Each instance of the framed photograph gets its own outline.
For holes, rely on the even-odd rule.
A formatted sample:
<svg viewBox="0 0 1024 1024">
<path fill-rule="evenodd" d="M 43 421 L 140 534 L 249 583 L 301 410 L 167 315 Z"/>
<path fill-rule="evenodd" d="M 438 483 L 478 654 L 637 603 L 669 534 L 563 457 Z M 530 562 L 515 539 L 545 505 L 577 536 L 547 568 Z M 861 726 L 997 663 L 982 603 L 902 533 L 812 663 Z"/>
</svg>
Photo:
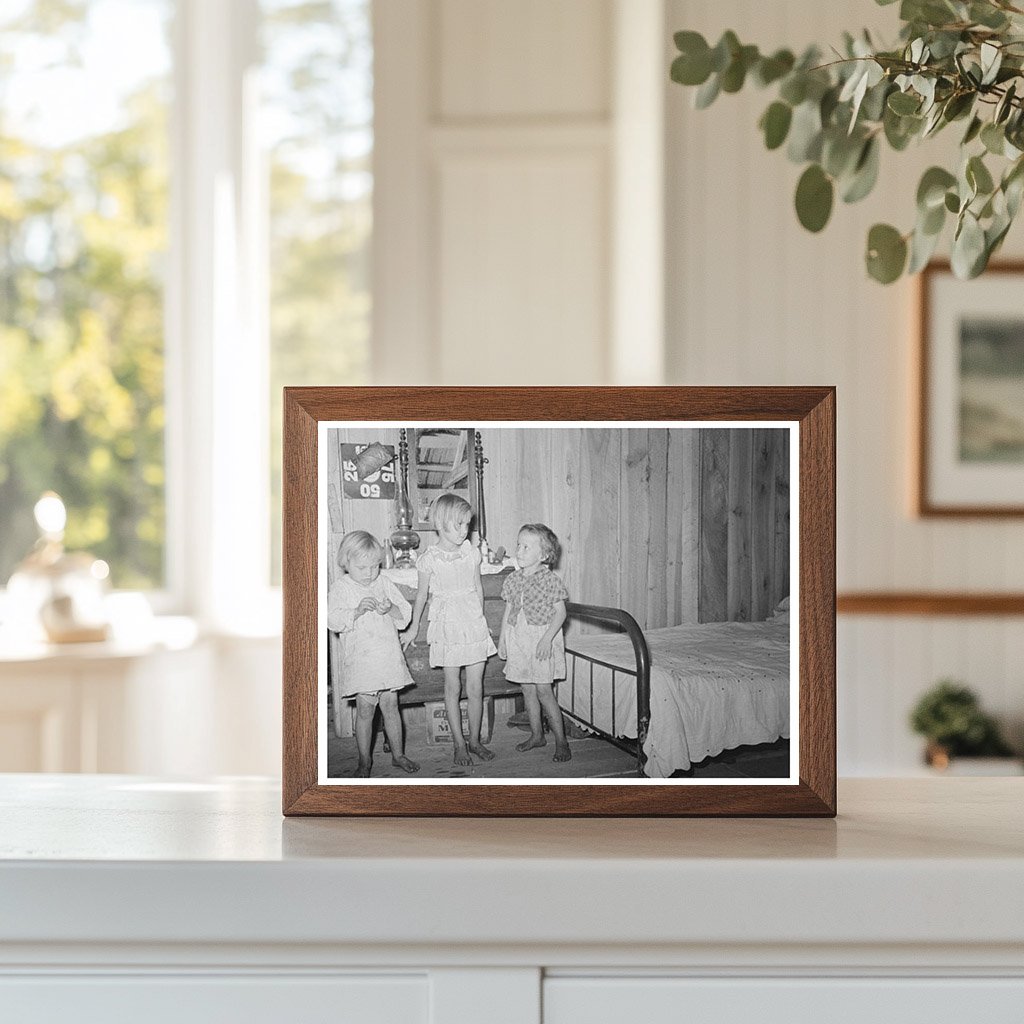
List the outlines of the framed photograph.
<svg viewBox="0 0 1024 1024">
<path fill-rule="evenodd" d="M 922 273 L 919 288 L 919 385 L 916 508 L 920 516 L 1024 516 L 1024 304 L 1020 301 L 1024 282 L 1024 263 L 992 264 L 981 277 L 967 281 L 956 279 L 947 263 L 933 263 Z"/>
<path fill-rule="evenodd" d="M 663 388 L 288 388 L 284 400 L 284 813 L 288 815 L 521 816 L 835 815 L 835 396 L 833 388 Z M 380 498 L 382 474 L 394 482 L 394 499 Z"/>
</svg>

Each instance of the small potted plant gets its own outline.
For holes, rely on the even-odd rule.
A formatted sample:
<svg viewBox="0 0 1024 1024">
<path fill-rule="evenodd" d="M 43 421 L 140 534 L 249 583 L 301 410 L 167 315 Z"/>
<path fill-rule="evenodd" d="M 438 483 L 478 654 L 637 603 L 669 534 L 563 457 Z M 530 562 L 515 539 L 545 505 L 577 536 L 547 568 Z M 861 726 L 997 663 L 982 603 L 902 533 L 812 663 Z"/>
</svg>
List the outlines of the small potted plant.
<svg viewBox="0 0 1024 1024">
<path fill-rule="evenodd" d="M 949 679 L 941 681 L 923 695 L 911 713 L 910 724 L 915 732 L 926 737 L 925 762 L 937 770 L 947 770 L 955 758 L 1013 758 L 1014 753 L 1005 741 L 995 720 L 981 709 L 977 695 L 969 688 Z"/>
</svg>

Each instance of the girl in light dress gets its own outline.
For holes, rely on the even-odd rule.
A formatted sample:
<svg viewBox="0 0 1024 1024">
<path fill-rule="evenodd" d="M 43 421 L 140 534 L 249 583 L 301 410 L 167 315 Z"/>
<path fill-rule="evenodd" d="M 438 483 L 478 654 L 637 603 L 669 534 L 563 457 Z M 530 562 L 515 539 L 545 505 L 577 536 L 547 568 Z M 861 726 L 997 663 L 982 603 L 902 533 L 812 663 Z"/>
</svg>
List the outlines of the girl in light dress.
<svg viewBox="0 0 1024 1024">
<path fill-rule="evenodd" d="M 501 595 L 506 604 L 498 648 L 499 657 L 506 660 L 505 674 L 508 679 L 521 685 L 531 730 L 530 737 L 515 748 L 522 751 L 544 746 L 546 742 L 543 729 L 542 708 L 555 736 L 554 762 L 570 761 L 571 752 L 565 735 L 561 711 L 554 695 L 553 682 L 566 676 L 565 650 L 562 629 L 566 616 L 565 602 L 569 595 L 563 582 L 550 568 L 558 561 L 559 543 L 556 536 L 545 524 L 524 524 L 518 536 L 516 561 L 519 567 L 504 583 Z"/>
<path fill-rule="evenodd" d="M 406 649 L 414 643 L 424 607 L 430 597 L 427 636 L 430 666 L 443 668 L 445 683 L 444 697 L 446 713 L 454 744 L 454 762 L 460 766 L 473 765 L 472 754 L 485 761 L 493 760 L 494 755 L 481 741 L 483 705 L 483 675 L 487 658 L 497 652 L 483 613 L 483 590 L 480 570 L 481 554 L 467 538 L 473 511 L 467 501 L 455 494 L 443 494 L 431 506 L 431 523 L 439 538 L 437 544 L 427 549 L 417 560 L 418 586 L 414 608 L 404 644 Z M 466 669 L 466 689 L 468 708 L 468 740 L 463 733 L 460 707 L 462 667 Z"/>
<path fill-rule="evenodd" d="M 358 755 L 357 778 L 369 778 L 372 766 L 372 741 L 374 720 L 379 706 L 392 754 L 392 764 L 409 774 L 418 771 L 421 766 L 405 756 L 402 724 L 398 706 L 397 691 L 413 684 L 400 644 L 397 630 L 409 621 L 410 606 L 395 585 L 379 574 L 385 551 L 375 537 L 364 531 L 351 531 L 342 538 L 337 562 L 346 573 L 332 585 L 328 597 L 327 628 L 339 634 L 341 651 L 339 668 L 340 686 L 335 686 L 334 697 L 337 708 L 342 698 L 354 695 L 356 699 L 355 733 Z"/>
</svg>

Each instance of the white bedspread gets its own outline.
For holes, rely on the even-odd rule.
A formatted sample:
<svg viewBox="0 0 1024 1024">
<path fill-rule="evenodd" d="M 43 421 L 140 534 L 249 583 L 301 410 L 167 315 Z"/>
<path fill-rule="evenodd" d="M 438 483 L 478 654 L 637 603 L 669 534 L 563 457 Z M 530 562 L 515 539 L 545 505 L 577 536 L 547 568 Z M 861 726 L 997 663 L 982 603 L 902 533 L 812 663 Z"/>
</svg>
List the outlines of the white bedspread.
<svg viewBox="0 0 1024 1024">
<path fill-rule="evenodd" d="M 645 749 L 648 776 L 660 778 L 739 745 L 771 742 L 789 735 L 789 625 L 764 622 L 684 625 L 649 631 L 645 634 L 651 655 L 651 723 Z M 605 731 L 612 734 L 611 670 L 593 665 L 593 699 L 591 705 L 590 664 L 569 657 L 569 679 L 558 684 L 559 704 Z M 576 636 L 567 640 L 567 646 L 617 666 L 632 668 L 635 664 L 632 646 L 626 634 Z M 635 680 L 616 672 L 614 735 L 635 739 L 637 734 Z M 572 662 L 577 662 L 574 682 Z"/>
</svg>

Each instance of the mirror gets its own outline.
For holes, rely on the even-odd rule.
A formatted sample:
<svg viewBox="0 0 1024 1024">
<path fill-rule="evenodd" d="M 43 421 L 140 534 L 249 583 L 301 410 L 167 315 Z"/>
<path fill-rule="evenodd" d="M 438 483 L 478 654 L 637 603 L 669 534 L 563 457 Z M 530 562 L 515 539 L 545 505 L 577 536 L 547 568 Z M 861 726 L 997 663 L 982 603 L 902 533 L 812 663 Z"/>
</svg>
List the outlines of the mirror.
<svg viewBox="0 0 1024 1024">
<path fill-rule="evenodd" d="M 473 430 L 453 428 L 418 428 L 411 431 L 409 478 L 410 497 L 417 530 L 432 530 L 429 513 L 431 504 L 440 494 L 451 492 L 463 497 L 477 514 L 476 488 L 473 484 L 472 464 L 473 446 Z"/>
</svg>

